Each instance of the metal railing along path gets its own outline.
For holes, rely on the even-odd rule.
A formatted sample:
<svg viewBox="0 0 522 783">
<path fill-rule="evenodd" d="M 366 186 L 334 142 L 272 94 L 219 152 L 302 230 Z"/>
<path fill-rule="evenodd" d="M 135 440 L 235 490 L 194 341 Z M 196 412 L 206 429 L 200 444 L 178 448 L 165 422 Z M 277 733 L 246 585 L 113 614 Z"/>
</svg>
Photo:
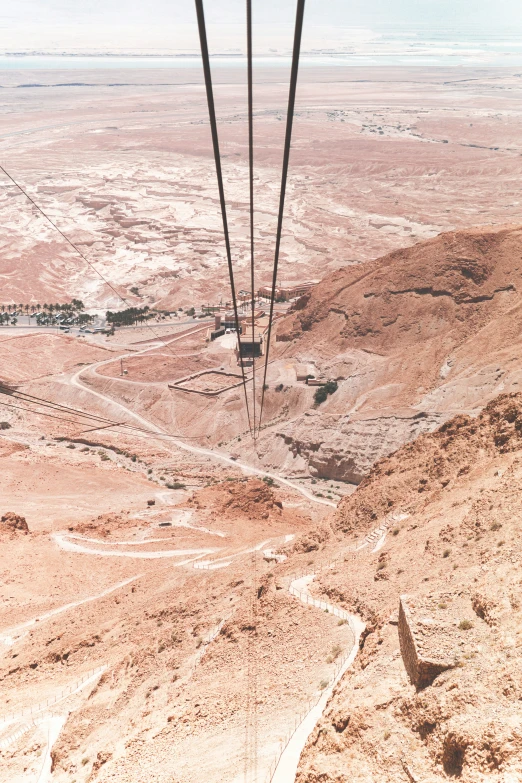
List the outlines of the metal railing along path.
<svg viewBox="0 0 522 783">
<path fill-rule="evenodd" d="M 0 728 L 24 719 L 24 718 L 35 716 L 47 709 L 47 708 L 60 702 L 79 691 L 90 679 L 94 680 L 108 669 L 107 664 L 89 671 L 73 683 L 63 688 L 51 697 L 44 701 L 16 713 L 10 713 L 6 715 L 0 716 Z"/>
</svg>

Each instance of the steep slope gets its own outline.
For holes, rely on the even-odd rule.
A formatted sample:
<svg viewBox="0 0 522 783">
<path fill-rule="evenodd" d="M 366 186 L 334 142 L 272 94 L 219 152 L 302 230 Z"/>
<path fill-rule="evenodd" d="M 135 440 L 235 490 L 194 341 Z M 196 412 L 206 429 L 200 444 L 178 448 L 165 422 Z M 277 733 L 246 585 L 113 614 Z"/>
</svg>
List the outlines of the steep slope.
<svg viewBox="0 0 522 783">
<path fill-rule="evenodd" d="M 460 780 L 467 783 L 517 781 L 522 771 L 522 615 L 520 595 L 522 576 L 520 515 L 522 480 L 522 394 L 498 396 L 477 418 L 459 416 L 378 463 L 352 496 L 341 503 L 314 556 L 314 568 L 345 553 L 350 542 L 379 525 L 390 512 L 403 521 L 393 524 L 383 544 L 345 556 L 343 565 L 325 569 L 316 580 L 317 594 L 360 614 L 368 626 L 353 670 L 343 678 L 305 749 L 297 778 L 298 783 L 344 783 Z M 416 664 L 424 675 L 415 680 Z M 400 599 L 404 610 L 402 618 L 398 614 Z"/>
<path fill-rule="evenodd" d="M 484 228 L 453 232 L 361 265 L 346 267 L 328 276 L 305 297 L 298 301 L 290 314 L 277 325 L 277 351 L 281 360 L 313 363 L 321 376 L 337 379 L 340 389 L 315 411 L 277 429 L 277 434 L 266 435 L 262 451 L 266 462 L 283 462 L 288 470 L 358 483 L 376 460 L 427 430 L 432 430 L 454 413 L 477 411 L 500 391 L 516 391 L 522 381 L 520 353 L 522 318 L 520 287 L 522 271 L 522 227 L 505 227 L 501 229 Z"/>
</svg>

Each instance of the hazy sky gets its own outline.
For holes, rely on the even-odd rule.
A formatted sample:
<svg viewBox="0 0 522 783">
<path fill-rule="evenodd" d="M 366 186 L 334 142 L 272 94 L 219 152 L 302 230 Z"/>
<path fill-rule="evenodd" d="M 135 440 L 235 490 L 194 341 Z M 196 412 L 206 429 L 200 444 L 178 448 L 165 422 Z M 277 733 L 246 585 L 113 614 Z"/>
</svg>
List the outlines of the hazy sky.
<svg viewBox="0 0 522 783">
<path fill-rule="evenodd" d="M 13 0 L 9 3 L 5 0 L 0 6 L 0 52 L 39 50 L 51 51 L 150 50 L 172 51 L 197 49 L 194 3 L 189 0 Z M 503 33 L 522 35 L 522 0 L 307 0 L 306 15 L 306 45 L 324 47 L 370 34 L 360 30 L 347 33 L 346 28 L 362 28 L 373 31 L 387 25 L 447 29 L 464 34 L 473 29 L 497 37 Z M 258 24 L 256 41 L 259 52 L 274 48 L 286 48 L 290 26 L 295 13 L 295 0 L 253 0 L 255 20 Z M 243 46 L 244 0 L 206 0 L 205 7 L 212 34 L 211 40 L 215 48 L 231 49 Z"/>
</svg>

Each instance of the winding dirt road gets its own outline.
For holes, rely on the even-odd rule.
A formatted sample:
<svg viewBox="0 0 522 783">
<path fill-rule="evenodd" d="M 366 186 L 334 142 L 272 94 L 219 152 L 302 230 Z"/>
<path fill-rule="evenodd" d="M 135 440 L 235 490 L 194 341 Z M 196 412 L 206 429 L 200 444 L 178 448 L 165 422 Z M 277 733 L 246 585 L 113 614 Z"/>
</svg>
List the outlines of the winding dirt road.
<svg viewBox="0 0 522 783">
<path fill-rule="evenodd" d="M 69 379 L 70 384 L 93 395 L 114 407 L 139 423 L 141 427 L 147 429 L 148 433 L 135 433 L 137 437 L 148 437 L 155 436 L 163 440 L 167 440 L 178 448 L 191 453 L 207 457 L 240 468 L 243 472 L 270 478 L 281 483 L 302 495 L 312 502 L 321 505 L 336 508 L 336 504 L 323 498 L 318 498 L 311 492 L 280 475 L 257 468 L 242 461 L 233 459 L 226 455 L 211 449 L 190 445 L 178 439 L 121 403 L 108 396 L 91 388 L 81 381 L 81 376 L 86 372 L 95 372 L 98 367 L 116 359 L 112 358 L 82 368 Z M 134 357 L 139 354 L 133 353 Z"/>
</svg>

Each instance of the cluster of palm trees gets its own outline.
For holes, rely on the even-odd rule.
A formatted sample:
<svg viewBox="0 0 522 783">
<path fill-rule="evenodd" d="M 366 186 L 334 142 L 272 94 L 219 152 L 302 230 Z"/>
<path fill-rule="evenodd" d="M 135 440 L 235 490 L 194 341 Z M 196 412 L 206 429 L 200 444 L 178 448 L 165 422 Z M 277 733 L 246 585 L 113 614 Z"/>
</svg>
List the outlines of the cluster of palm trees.
<svg viewBox="0 0 522 783">
<path fill-rule="evenodd" d="M 37 323 L 46 325 L 50 324 L 57 323 L 57 316 L 61 315 L 67 319 L 76 322 L 86 322 L 92 319 L 87 314 L 83 313 L 84 305 L 82 301 L 78 299 L 74 299 L 70 302 L 64 303 L 46 303 L 42 304 L 38 303 L 24 304 L 0 304 L 0 325 L 6 323 L 16 324 L 18 316 L 23 315 L 29 316 L 29 318 L 36 317 Z"/>
<path fill-rule="evenodd" d="M 30 311 L 32 315 L 36 312 L 48 312 L 51 316 L 53 312 L 60 312 L 69 313 L 80 312 L 85 309 L 82 300 L 74 299 L 68 303 L 42 304 L 38 303 L 26 304 L 4 304 L 0 305 L 0 313 L 13 313 L 29 315 Z"/>
</svg>

